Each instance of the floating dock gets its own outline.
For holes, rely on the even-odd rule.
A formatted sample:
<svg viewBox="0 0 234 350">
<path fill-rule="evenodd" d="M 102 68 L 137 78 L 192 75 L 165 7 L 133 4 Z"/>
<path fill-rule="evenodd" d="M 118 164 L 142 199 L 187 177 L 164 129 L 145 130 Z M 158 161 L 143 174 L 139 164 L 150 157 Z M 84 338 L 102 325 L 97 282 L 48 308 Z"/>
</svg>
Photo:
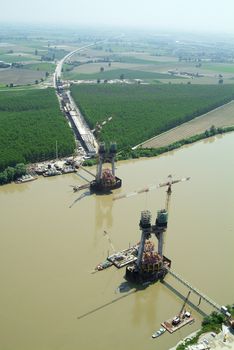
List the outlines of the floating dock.
<svg viewBox="0 0 234 350">
<path fill-rule="evenodd" d="M 173 318 L 167 320 L 160 324 L 168 331 L 168 332 L 172 334 L 173 333 L 184 326 L 190 324 L 194 322 L 194 318 L 190 315 L 189 317 L 185 317 L 184 319 L 181 319 L 180 323 L 176 325 L 174 325 L 172 324 Z"/>
<path fill-rule="evenodd" d="M 119 252 L 115 253 L 107 258 L 108 261 L 112 262 L 113 265 L 119 269 L 137 260 L 138 245 L 136 245 L 129 248 Z"/>
</svg>

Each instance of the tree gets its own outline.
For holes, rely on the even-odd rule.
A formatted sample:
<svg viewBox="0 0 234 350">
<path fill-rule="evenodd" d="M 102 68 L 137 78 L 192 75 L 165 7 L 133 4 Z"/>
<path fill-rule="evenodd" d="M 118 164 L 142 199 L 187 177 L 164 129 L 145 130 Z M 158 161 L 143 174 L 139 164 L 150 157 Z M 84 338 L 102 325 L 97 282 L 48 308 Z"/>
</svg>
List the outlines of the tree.
<svg viewBox="0 0 234 350">
<path fill-rule="evenodd" d="M 38 84 L 38 80 L 35 80 L 35 84 Z"/>
<path fill-rule="evenodd" d="M 120 80 L 124 80 L 124 74 L 121 74 L 120 76 Z"/>
<path fill-rule="evenodd" d="M 8 182 L 10 182 L 14 180 L 15 171 L 14 168 L 9 166 L 9 167 L 6 168 L 7 178 Z"/>
<path fill-rule="evenodd" d="M 215 135 L 217 132 L 216 128 L 213 124 L 210 128 L 210 135 Z"/>
<path fill-rule="evenodd" d="M 35 50 L 35 54 L 37 57 L 38 53 L 38 50 L 36 48 Z"/>
<path fill-rule="evenodd" d="M 25 164 L 21 163 L 20 163 L 16 165 L 15 168 L 15 178 L 17 178 L 21 176 L 26 174 L 26 168 Z"/>
<path fill-rule="evenodd" d="M 100 67 L 100 72 L 103 72 L 104 71 L 104 67 Z"/>
<path fill-rule="evenodd" d="M 7 175 L 6 171 L 2 172 L 0 174 L 0 185 L 6 184 L 7 182 Z"/>
</svg>

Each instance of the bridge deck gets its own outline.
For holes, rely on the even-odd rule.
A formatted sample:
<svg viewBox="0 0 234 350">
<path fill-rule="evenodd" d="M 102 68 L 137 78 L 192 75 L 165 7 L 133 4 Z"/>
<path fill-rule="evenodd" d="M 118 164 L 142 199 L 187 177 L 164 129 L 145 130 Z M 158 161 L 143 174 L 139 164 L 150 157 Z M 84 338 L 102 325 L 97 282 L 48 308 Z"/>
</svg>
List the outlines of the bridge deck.
<svg viewBox="0 0 234 350">
<path fill-rule="evenodd" d="M 204 300 L 218 311 L 222 312 L 221 311 L 221 306 L 210 298 L 196 288 L 194 287 L 188 282 L 177 274 L 177 273 L 170 269 L 168 269 L 168 273 L 170 274 L 176 279 L 191 290 L 192 291 Z"/>
</svg>

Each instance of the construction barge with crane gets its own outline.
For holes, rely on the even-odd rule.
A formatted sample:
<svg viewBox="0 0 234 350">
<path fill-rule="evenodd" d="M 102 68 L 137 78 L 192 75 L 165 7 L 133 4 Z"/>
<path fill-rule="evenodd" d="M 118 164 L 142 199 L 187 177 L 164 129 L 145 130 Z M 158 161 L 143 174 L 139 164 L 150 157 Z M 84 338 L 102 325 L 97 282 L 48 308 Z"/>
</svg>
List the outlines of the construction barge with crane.
<svg viewBox="0 0 234 350">
<path fill-rule="evenodd" d="M 185 178 L 177 180 L 173 180 L 170 174 L 167 182 L 154 186 L 148 187 L 130 194 L 121 195 L 114 198 L 115 199 L 127 198 L 127 197 L 150 191 L 152 189 L 163 187 L 167 187 L 167 192 L 165 209 L 158 210 L 154 225 L 151 222 L 151 215 L 150 210 L 142 211 L 139 226 L 141 233 L 141 239 L 138 245 L 135 257 L 126 267 L 125 279 L 130 282 L 139 285 L 157 282 L 158 280 L 162 281 L 167 274 L 171 266 L 171 260 L 163 254 L 164 235 L 167 229 L 168 219 L 168 214 L 170 201 L 172 190 L 171 188 L 173 184 L 183 181 L 189 180 L 191 178 Z M 152 236 L 155 236 L 158 242 L 157 250 L 154 243 L 151 239 Z"/>
<path fill-rule="evenodd" d="M 177 180 L 172 180 L 171 174 L 167 182 L 128 194 L 121 195 L 114 197 L 114 200 L 125 198 L 148 191 L 154 188 L 163 187 L 167 187 L 167 192 L 165 209 L 162 209 L 157 212 L 157 216 L 154 224 L 151 224 L 151 214 L 149 210 L 142 211 L 139 226 L 141 233 L 141 239 L 139 243 L 120 252 L 116 252 L 109 237 L 108 238 L 109 242 L 112 246 L 113 254 L 107 257 L 107 260 L 112 264 L 103 264 L 107 267 L 113 265 L 119 268 L 126 267 L 125 279 L 133 284 L 142 285 L 157 282 L 158 280 L 162 281 L 170 269 L 171 265 L 171 260 L 163 255 L 163 250 L 164 236 L 167 229 L 169 205 L 172 191 L 171 188 L 173 184 L 183 181 L 189 180 L 191 178 L 185 178 Z M 151 239 L 152 234 L 158 241 L 158 245 L 156 250 L 155 244 Z M 106 231 L 104 231 L 105 235 L 108 235 Z"/>
</svg>

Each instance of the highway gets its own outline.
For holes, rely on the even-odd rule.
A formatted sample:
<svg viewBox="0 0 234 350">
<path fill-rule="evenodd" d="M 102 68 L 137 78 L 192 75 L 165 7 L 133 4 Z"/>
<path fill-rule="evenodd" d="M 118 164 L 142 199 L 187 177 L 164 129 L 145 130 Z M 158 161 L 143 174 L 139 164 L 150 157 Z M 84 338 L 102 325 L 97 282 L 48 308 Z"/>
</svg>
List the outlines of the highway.
<svg viewBox="0 0 234 350">
<path fill-rule="evenodd" d="M 83 50 L 95 45 L 104 43 L 107 40 L 102 40 L 104 41 L 95 42 L 81 47 L 69 53 L 65 56 L 58 62 L 54 73 L 54 77 L 53 81 L 55 89 L 57 86 L 57 80 L 61 78 L 62 68 L 63 64 L 67 61 L 66 60 L 70 58 L 76 53 Z"/>
</svg>

